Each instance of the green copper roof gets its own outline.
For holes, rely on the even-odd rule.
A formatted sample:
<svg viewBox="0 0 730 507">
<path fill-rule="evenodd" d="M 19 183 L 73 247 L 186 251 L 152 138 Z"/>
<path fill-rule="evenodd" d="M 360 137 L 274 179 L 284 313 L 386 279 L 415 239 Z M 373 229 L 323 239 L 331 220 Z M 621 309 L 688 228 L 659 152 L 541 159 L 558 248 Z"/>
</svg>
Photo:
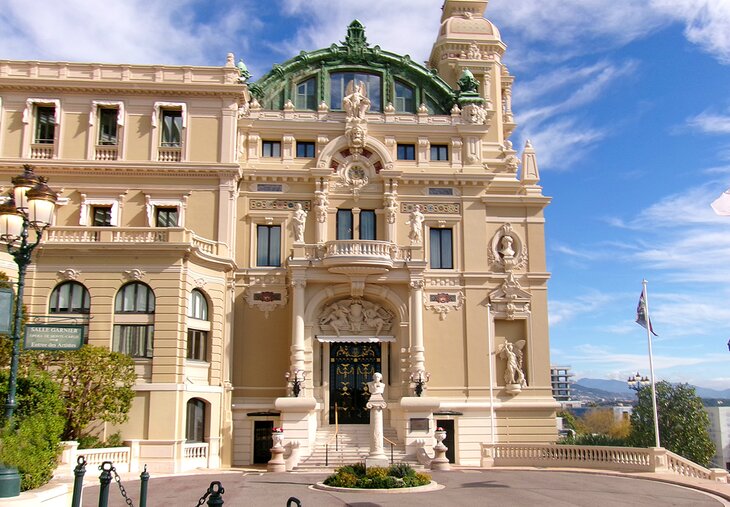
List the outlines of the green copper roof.
<svg viewBox="0 0 730 507">
<path fill-rule="evenodd" d="M 318 102 L 326 100 L 328 91 L 328 73 L 346 71 L 377 73 L 382 74 L 384 86 L 383 95 L 386 103 L 392 100 L 391 80 L 396 78 L 417 87 L 445 112 L 449 111 L 456 99 L 456 93 L 435 71 L 415 62 L 407 55 L 400 55 L 381 49 L 378 45 L 370 46 L 367 41 L 364 27 L 357 19 L 348 26 L 345 42 L 334 43 L 330 47 L 309 52 L 302 51 L 299 55 L 281 64 L 274 65 L 271 71 L 250 86 L 251 92 L 260 100 L 264 100 L 284 91 L 288 98 L 292 85 L 304 79 L 318 75 Z"/>
</svg>

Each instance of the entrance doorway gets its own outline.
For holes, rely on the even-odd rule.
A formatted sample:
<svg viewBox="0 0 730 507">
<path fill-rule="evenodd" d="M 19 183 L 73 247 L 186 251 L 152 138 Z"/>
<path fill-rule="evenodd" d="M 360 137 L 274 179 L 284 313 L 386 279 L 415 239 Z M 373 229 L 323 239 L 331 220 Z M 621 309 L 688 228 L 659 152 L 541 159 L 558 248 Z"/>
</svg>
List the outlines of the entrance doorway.
<svg viewBox="0 0 730 507">
<path fill-rule="evenodd" d="M 453 419 L 449 419 L 439 420 L 437 418 L 436 423 L 437 427 L 443 428 L 446 432 L 446 438 L 443 443 L 447 448 L 446 456 L 450 463 L 455 463 L 455 437 L 454 433 L 455 425 Z"/>
<path fill-rule="evenodd" d="M 271 454 L 270 450 L 273 446 L 272 429 L 273 431 L 273 421 L 254 421 L 254 445 L 253 460 L 254 464 L 267 463 L 271 458 Z"/>
<path fill-rule="evenodd" d="M 329 423 L 334 425 L 336 412 L 340 424 L 369 424 L 369 411 L 365 408 L 369 397 L 367 382 L 371 382 L 374 372 L 381 372 L 381 343 L 332 343 L 330 347 L 330 398 Z"/>
</svg>

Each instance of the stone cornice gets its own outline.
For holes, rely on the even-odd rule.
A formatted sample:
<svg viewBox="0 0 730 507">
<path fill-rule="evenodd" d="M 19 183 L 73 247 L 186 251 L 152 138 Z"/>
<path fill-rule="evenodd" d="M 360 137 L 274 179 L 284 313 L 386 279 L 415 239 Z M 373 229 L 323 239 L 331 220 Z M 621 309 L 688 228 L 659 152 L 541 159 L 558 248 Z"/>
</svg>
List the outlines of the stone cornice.
<svg viewBox="0 0 730 507">
<path fill-rule="evenodd" d="M 172 163 L 168 164 L 156 162 L 127 162 L 73 161 L 51 160 L 47 161 L 33 160 L 33 164 L 39 172 L 46 174 L 60 174 L 64 175 L 83 174 L 123 176 L 180 176 L 197 177 L 224 176 L 236 178 L 240 177 L 241 170 L 238 164 L 227 164 L 213 163 L 209 164 L 197 163 Z M 18 172 L 24 163 L 28 163 L 29 159 L 0 160 L 0 171 Z"/>
<path fill-rule="evenodd" d="M 30 92 L 41 90 L 45 93 L 65 93 L 112 94 L 120 96 L 133 95 L 175 96 L 208 97 L 215 97 L 228 96 L 237 100 L 244 88 L 239 85 L 168 83 L 96 82 L 64 81 L 39 79 L 34 81 L 27 78 L 0 78 L 0 90 L 5 91 Z"/>
</svg>

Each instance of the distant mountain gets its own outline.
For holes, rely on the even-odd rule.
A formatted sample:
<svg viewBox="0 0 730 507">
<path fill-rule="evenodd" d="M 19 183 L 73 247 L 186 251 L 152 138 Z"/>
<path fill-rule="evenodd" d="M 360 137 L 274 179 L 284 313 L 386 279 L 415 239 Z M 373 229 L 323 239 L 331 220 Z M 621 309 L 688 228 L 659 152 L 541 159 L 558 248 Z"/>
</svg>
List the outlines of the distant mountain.
<svg viewBox="0 0 730 507">
<path fill-rule="evenodd" d="M 599 389 L 584 386 L 576 383 L 571 386 L 571 399 L 586 402 L 593 402 L 601 404 L 609 404 L 624 403 L 629 404 L 634 402 L 634 393 L 624 394 L 611 392 Z"/>
<path fill-rule="evenodd" d="M 623 395 L 630 399 L 634 397 L 634 394 L 625 381 L 602 379 L 594 379 L 584 378 L 576 381 L 573 387 L 577 385 L 592 389 L 598 389 L 606 392 Z M 730 389 L 719 390 L 694 386 L 697 394 L 697 395 L 703 398 L 730 399 Z"/>
</svg>

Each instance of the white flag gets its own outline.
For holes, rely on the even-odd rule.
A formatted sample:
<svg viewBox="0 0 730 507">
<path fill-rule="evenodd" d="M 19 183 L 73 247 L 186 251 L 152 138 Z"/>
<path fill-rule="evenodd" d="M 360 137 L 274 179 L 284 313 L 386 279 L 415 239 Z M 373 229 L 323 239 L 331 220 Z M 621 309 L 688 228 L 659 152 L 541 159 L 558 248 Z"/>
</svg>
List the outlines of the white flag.
<svg viewBox="0 0 730 507">
<path fill-rule="evenodd" d="M 730 189 L 728 189 L 717 199 L 711 203 L 711 207 L 712 207 L 716 214 L 723 216 L 730 216 Z"/>
</svg>

